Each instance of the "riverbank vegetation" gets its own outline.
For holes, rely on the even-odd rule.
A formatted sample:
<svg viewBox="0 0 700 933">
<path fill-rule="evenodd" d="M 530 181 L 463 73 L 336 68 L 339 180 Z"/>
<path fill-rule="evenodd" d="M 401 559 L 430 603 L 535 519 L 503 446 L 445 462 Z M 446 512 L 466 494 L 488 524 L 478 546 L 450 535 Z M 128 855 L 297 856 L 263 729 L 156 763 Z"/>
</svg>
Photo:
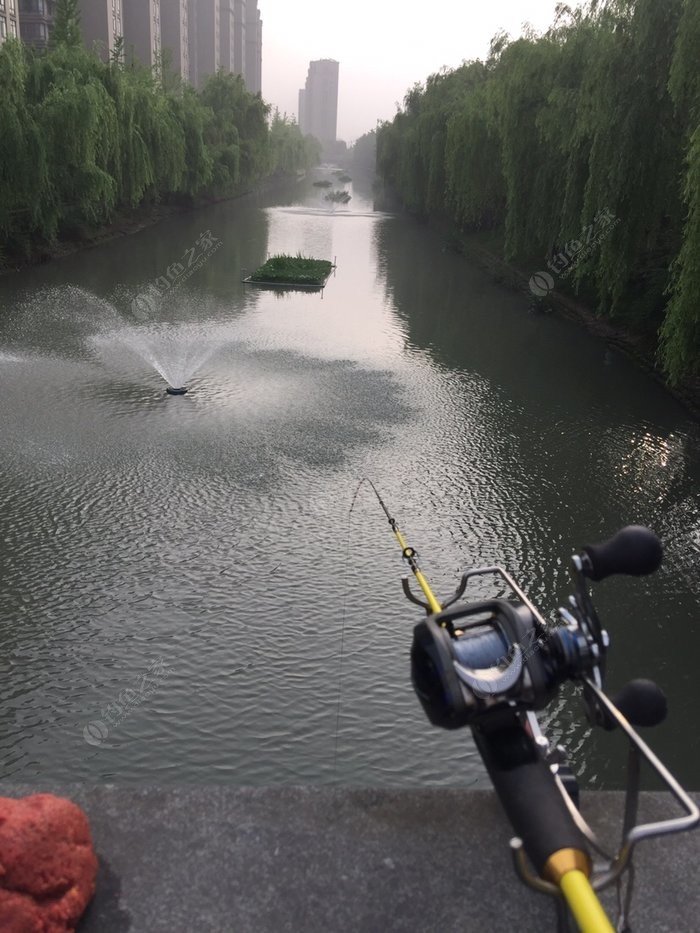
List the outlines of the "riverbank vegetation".
<svg viewBox="0 0 700 933">
<path fill-rule="evenodd" d="M 282 254 L 271 257 L 250 276 L 252 282 L 268 283 L 291 284 L 322 287 L 326 282 L 334 265 L 329 261 L 305 257 L 300 254 L 296 256 Z"/>
<path fill-rule="evenodd" d="M 198 92 L 173 77 L 125 63 L 121 48 L 106 63 L 83 47 L 73 0 L 59 0 L 50 50 L 38 54 L 12 38 L 0 46 L 0 266 L 51 252 L 51 245 L 62 240 L 85 239 L 131 211 L 165 202 L 188 204 L 233 196 L 251 189 L 264 178 L 309 167 L 320 159 L 320 144 L 311 137 L 303 137 L 296 124 L 276 112 L 270 120 L 269 108 L 260 97 L 249 93 L 240 77 L 219 72 Z"/>
<path fill-rule="evenodd" d="M 380 176 L 398 194 L 404 206 L 415 214 L 447 222 L 460 233 L 482 233 L 510 260 L 537 277 L 531 283 L 533 294 L 546 295 L 549 288 L 569 289 L 632 332 L 656 340 L 659 360 L 671 382 L 700 375 L 700 18 L 698 0 L 595 0 L 575 11 L 561 4 L 553 27 L 542 36 L 529 32 L 514 41 L 503 35 L 494 38 L 488 59 L 436 74 L 410 90 L 394 120 L 379 127 L 376 162 Z"/>
</svg>

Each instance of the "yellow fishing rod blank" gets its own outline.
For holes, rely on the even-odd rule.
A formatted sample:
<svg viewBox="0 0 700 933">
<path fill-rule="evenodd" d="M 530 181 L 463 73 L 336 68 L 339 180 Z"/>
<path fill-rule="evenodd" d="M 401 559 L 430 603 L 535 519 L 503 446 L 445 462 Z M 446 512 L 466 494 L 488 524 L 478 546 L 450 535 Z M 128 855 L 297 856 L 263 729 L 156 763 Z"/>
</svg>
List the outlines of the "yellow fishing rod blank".
<svg viewBox="0 0 700 933">
<path fill-rule="evenodd" d="M 574 869 L 565 873 L 560 880 L 559 884 L 570 910 L 576 921 L 581 933 L 616 933 L 586 875 L 580 869 Z"/>
</svg>

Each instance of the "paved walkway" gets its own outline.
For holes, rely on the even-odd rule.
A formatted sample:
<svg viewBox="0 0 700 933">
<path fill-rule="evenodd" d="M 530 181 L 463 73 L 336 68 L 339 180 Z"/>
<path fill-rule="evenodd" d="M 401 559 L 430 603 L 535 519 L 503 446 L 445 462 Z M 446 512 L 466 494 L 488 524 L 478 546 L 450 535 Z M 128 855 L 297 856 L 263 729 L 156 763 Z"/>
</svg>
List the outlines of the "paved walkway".
<svg viewBox="0 0 700 933">
<path fill-rule="evenodd" d="M 260 789 L 218 787 L 148 788 L 107 787 L 50 789 L 76 800 L 88 813 L 101 866 L 97 894 L 79 929 L 81 933 L 367 933 L 555 933 L 554 910 L 549 900 L 526 889 L 514 876 L 507 847 L 510 833 L 491 791 L 265 787 Z M 700 831 L 641 845 L 638 855 L 633 933 L 696 933 L 700 928 Z M 600 793 L 584 796 L 584 812 L 608 839 L 621 816 L 622 794 Z M 644 818 L 656 819 L 679 812 L 669 796 L 647 794 L 641 812 Z M 3 796 L 30 792 L 30 788 L 0 787 Z"/>
</svg>

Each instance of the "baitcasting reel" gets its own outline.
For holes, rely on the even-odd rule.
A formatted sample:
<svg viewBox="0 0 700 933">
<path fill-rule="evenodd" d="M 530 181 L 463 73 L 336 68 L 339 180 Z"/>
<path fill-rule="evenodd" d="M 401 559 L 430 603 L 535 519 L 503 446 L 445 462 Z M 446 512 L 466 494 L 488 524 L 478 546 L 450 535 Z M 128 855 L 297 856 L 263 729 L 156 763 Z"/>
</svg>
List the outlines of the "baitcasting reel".
<svg viewBox="0 0 700 933">
<path fill-rule="evenodd" d="M 559 933 L 568 933 L 573 918 L 584 933 L 614 933 L 596 893 L 615 884 L 618 897 L 617 931 L 629 933 L 629 915 L 633 883 L 632 849 L 642 840 L 695 828 L 700 821 L 700 810 L 633 728 L 658 724 L 666 716 L 666 700 L 661 690 L 650 681 L 632 681 L 612 700 L 603 692 L 608 635 L 600 623 L 587 590 L 587 580 L 597 581 L 616 573 L 642 575 L 654 572 L 662 561 L 662 548 L 654 533 L 640 526 L 628 526 L 602 545 L 590 546 L 572 560 L 576 590 L 554 624 L 548 624 L 513 578 L 499 566 L 484 567 L 465 572 L 453 597 L 439 602 L 421 570 L 415 549 L 410 547 L 371 480 L 365 477 L 359 482 L 350 511 L 365 481 L 375 494 L 424 599 L 413 593 L 406 573 L 401 580 L 406 598 L 425 609 L 427 618 L 415 627 L 411 653 L 411 674 L 414 688 L 431 723 L 449 730 L 470 725 L 477 748 L 515 834 L 511 841 L 512 862 L 520 878 L 530 887 L 556 900 Z M 606 729 L 619 729 L 629 740 L 627 782 L 621 844 L 615 854 L 606 850 L 578 809 L 578 787 L 562 746 L 552 746 L 541 729 L 535 712 L 544 708 L 567 679 L 580 683 L 589 721 Z M 641 762 L 648 763 L 685 811 L 682 816 L 647 824 L 637 823 Z M 472 576 L 497 575 L 509 586 L 514 598 L 459 603 Z"/>
<path fill-rule="evenodd" d="M 601 689 L 609 638 L 599 621 L 586 590 L 585 579 L 600 580 L 614 573 L 641 575 L 653 572 L 661 564 L 662 550 L 657 536 L 642 526 L 628 526 L 604 544 L 585 548 L 583 556 L 574 558 L 574 578 L 578 587 L 569 609 L 560 609 L 558 624 L 548 624 L 513 579 L 500 567 L 477 568 L 464 574 L 456 593 L 443 611 L 430 615 L 415 627 L 411 655 L 411 671 L 414 688 L 431 724 L 448 729 L 477 725 L 499 710 L 509 709 L 517 712 L 538 711 L 546 707 L 564 682 L 589 678 Z M 471 576 L 500 575 L 508 584 L 518 600 L 494 599 L 454 605 L 464 592 Z M 584 690 L 588 716 L 597 724 L 610 727 L 609 717 L 590 691 Z"/>
</svg>

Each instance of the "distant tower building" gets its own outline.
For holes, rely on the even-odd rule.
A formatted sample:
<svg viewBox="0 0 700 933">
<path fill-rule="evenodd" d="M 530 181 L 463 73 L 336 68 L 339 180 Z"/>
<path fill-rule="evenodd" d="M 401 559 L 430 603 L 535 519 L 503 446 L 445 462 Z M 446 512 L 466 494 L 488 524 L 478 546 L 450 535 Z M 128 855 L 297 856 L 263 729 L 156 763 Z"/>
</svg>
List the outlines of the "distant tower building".
<svg viewBox="0 0 700 933">
<path fill-rule="evenodd" d="M 124 25 L 122 5 L 122 0 L 80 0 L 80 25 L 84 43 L 91 50 L 95 42 L 99 43 L 101 57 L 106 60 L 114 49 L 116 40 L 124 35 Z"/>
<path fill-rule="evenodd" d="M 37 49 L 46 48 L 53 23 L 54 5 L 54 0 L 19 0 L 19 28 L 21 39 L 27 44 Z M 0 21 L 3 16 L 3 4 L 0 0 Z M 0 34 L 3 29 L 0 22 Z"/>
<path fill-rule="evenodd" d="M 324 59 L 310 62 L 305 88 L 299 93 L 299 123 L 302 134 L 311 134 L 325 144 L 336 142 L 339 63 L 335 60 Z"/>
<path fill-rule="evenodd" d="M 208 77 L 216 74 L 220 66 L 221 35 L 220 24 L 220 0 L 190 0 L 189 11 L 190 69 L 191 83 L 200 89 Z"/>
<path fill-rule="evenodd" d="M 137 62 L 148 67 L 160 65 L 161 47 L 161 19 L 160 0 L 122 0 L 124 20 L 123 24 L 125 48 L 127 59 L 131 59 L 132 55 Z"/>
<path fill-rule="evenodd" d="M 245 23 L 245 82 L 248 90 L 253 94 L 261 93 L 262 53 L 262 21 L 260 12 L 257 5 L 258 0 L 246 0 L 245 11 L 246 16 Z"/>
<path fill-rule="evenodd" d="M 167 58 L 170 69 L 183 79 L 189 81 L 190 77 L 189 46 L 189 0 L 160 0 L 161 10 L 161 37 L 162 47 Z"/>
</svg>

